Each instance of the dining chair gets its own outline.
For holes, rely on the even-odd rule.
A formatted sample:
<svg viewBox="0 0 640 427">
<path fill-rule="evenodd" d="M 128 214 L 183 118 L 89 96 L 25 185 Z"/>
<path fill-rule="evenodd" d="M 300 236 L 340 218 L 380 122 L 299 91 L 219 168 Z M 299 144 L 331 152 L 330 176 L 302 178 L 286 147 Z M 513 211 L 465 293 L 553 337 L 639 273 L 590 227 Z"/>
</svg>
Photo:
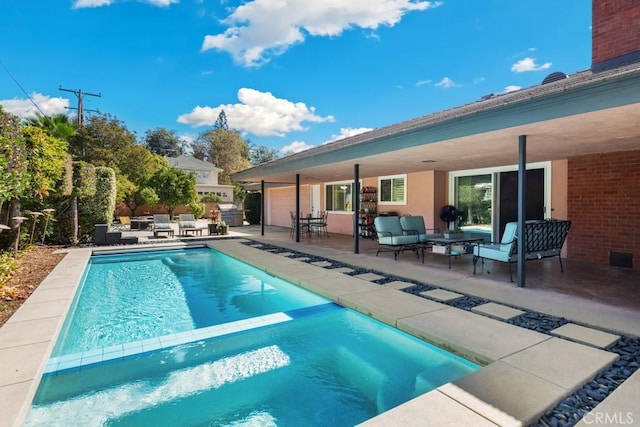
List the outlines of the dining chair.
<svg viewBox="0 0 640 427">
<path fill-rule="evenodd" d="M 327 228 L 328 216 L 328 211 L 319 211 L 317 215 L 317 219 L 313 220 L 310 224 L 311 231 L 315 231 L 319 237 L 323 234 L 327 237 L 329 237 Z"/>
<path fill-rule="evenodd" d="M 296 214 L 294 211 L 290 211 L 291 222 L 290 233 L 290 237 L 294 238 L 297 223 L 299 222 L 295 219 L 297 219 Z M 310 232 L 310 224 L 306 220 L 301 220 L 299 223 L 300 227 L 300 231 L 308 233 Z"/>
</svg>

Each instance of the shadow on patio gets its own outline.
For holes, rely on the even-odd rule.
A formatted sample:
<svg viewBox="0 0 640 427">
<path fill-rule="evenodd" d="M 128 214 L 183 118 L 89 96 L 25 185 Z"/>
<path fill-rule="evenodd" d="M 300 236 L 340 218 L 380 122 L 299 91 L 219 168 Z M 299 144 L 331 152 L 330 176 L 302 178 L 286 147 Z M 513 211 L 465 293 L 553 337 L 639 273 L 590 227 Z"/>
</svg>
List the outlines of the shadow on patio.
<svg viewBox="0 0 640 427">
<path fill-rule="evenodd" d="M 532 290 L 541 290 L 569 296 L 577 297 L 603 304 L 635 310 L 640 310 L 640 272 L 623 268 L 597 265 L 563 259 L 564 274 L 561 270 L 557 258 L 540 259 L 526 263 L 526 288 Z M 265 235 L 260 237 L 260 226 L 233 227 L 234 231 L 249 234 L 257 240 L 301 251 L 330 257 L 330 253 L 338 251 L 335 255 L 340 256 L 339 252 L 344 252 L 362 260 L 363 265 L 376 269 L 389 264 L 381 260 L 393 260 L 392 253 L 382 253 L 376 258 L 377 244 L 375 240 L 363 239 L 359 240 L 359 255 L 354 254 L 354 241 L 352 236 L 331 234 L 330 237 L 303 236 L 298 244 L 290 237 L 288 228 L 270 226 L 265 228 Z M 396 262 L 401 271 L 402 265 L 423 266 L 426 276 L 436 272 L 458 279 L 462 277 L 489 281 L 509 289 L 517 288 L 516 284 L 509 281 L 508 264 L 486 260 L 483 268 L 479 261 L 477 275 L 473 275 L 472 255 L 459 256 L 452 260 L 452 269 L 448 268 L 447 257 L 439 254 L 425 253 L 425 264 L 411 252 L 406 252 L 399 255 Z M 517 264 L 512 265 L 515 276 Z M 428 282 L 429 277 L 423 279 Z"/>
</svg>

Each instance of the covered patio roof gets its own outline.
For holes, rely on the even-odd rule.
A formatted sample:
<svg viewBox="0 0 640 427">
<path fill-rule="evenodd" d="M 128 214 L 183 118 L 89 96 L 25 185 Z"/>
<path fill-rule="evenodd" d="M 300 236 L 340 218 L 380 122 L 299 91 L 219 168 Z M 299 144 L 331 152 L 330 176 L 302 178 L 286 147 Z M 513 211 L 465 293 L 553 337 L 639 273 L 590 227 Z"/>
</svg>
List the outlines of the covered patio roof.
<svg viewBox="0 0 640 427">
<path fill-rule="evenodd" d="M 640 64 L 637 63 L 597 73 L 587 70 L 575 73 L 560 80 L 486 98 L 473 103 L 399 123 L 327 144 L 265 163 L 233 174 L 234 181 L 247 183 L 263 181 L 273 184 L 280 183 L 294 184 L 298 174 L 301 184 L 307 184 L 354 179 L 353 164 L 360 164 L 360 178 L 433 170 L 448 171 L 518 164 L 518 135 L 527 135 L 527 162 L 548 161 L 589 154 L 640 149 Z"/>
</svg>

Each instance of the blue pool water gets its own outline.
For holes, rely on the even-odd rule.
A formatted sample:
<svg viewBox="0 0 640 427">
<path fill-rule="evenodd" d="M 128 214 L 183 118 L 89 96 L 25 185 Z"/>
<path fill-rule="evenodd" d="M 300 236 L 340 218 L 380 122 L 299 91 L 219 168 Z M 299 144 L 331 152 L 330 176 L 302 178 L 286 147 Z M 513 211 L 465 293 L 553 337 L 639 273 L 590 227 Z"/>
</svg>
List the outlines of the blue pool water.
<svg viewBox="0 0 640 427">
<path fill-rule="evenodd" d="M 326 303 L 325 299 L 216 251 L 206 248 L 134 253 L 93 257 L 75 302 L 71 317 L 67 319 L 52 355 L 58 356 L 205 327 L 308 306 Z"/>
<path fill-rule="evenodd" d="M 443 384 L 477 370 L 478 366 L 360 314 L 344 308 L 211 250 L 203 249 L 149 254 L 118 257 L 93 259 L 72 316 L 58 345 L 57 365 L 44 376 L 27 419 L 27 425 L 140 426 L 241 426 L 350 426 L 361 422 Z M 122 291 L 122 278 L 134 272 L 140 272 L 130 286 L 143 290 L 135 300 L 161 311 L 134 306 L 132 293 Z M 105 308 L 84 311 L 84 305 L 95 306 L 101 298 L 115 318 L 103 315 Z M 125 344 L 133 335 L 145 345 Z M 89 322 L 91 333 L 75 330 L 84 328 L 84 322 Z M 146 344 L 158 341 L 155 348 L 147 350 Z M 88 290 L 94 286 L 101 289 L 101 295 Z M 95 314 L 106 326 L 101 326 L 93 318 Z M 177 269 L 166 257 L 181 265 Z M 147 269 L 137 263 L 153 265 Z M 92 292 L 88 300 L 84 292 Z"/>
</svg>

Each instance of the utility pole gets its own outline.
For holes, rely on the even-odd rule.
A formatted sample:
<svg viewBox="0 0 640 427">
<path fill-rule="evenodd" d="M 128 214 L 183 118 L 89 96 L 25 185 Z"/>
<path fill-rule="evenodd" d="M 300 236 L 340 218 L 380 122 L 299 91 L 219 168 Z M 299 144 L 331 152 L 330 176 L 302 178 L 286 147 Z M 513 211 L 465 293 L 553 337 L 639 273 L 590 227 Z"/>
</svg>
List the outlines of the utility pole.
<svg viewBox="0 0 640 427">
<path fill-rule="evenodd" d="M 88 111 L 97 112 L 97 110 L 84 110 L 83 105 L 83 96 L 92 96 L 101 97 L 100 93 L 98 94 L 83 92 L 82 89 L 75 90 L 62 88 L 60 85 L 59 90 L 64 91 L 71 92 L 75 94 L 78 100 L 77 109 L 78 113 L 77 117 L 77 121 L 78 127 L 82 127 L 84 123 L 84 111 Z"/>
</svg>

